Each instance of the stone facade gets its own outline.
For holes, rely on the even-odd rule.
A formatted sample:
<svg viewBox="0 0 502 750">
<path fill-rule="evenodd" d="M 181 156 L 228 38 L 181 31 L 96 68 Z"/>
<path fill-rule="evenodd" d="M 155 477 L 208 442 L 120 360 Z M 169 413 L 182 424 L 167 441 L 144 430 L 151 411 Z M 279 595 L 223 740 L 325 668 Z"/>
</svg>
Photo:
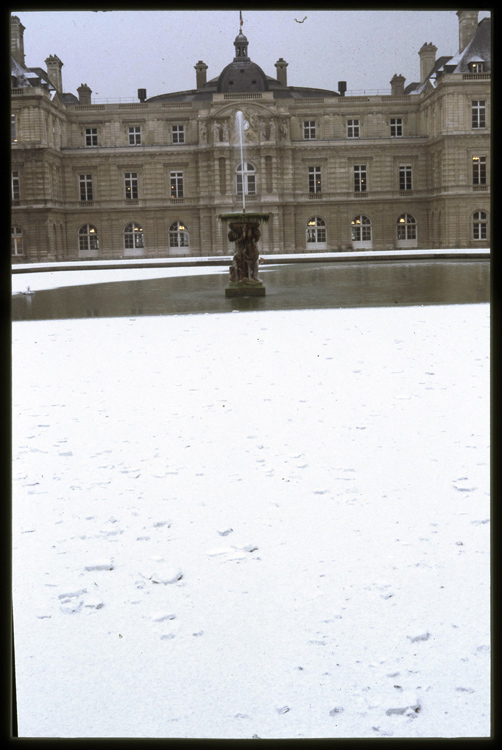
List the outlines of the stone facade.
<svg viewBox="0 0 502 750">
<path fill-rule="evenodd" d="M 343 85 L 336 91 L 296 88 L 287 84 L 286 61 L 278 60 L 275 80 L 267 75 L 247 57 L 247 39 L 241 35 L 235 39 L 236 57 L 217 79 L 207 82 L 205 63 L 196 63 L 196 90 L 146 98 L 144 91 L 136 103 L 92 104 L 90 87 L 82 83 L 77 96 L 63 93 L 62 62 L 53 54 L 46 61 L 48 71 L 25 67 L 23 28 L 16 16 L 12 20 L 12 261 L 21 262 L 101 258 L 232 255 L 233 248 L 217 215 L 242 209 L 241 186 L 246 188 L 246 210 L 270 213 L 270 221 L 263 226 L 260 249 L 263 254 L 371 249 L 488 247 L 490 242 L 490 130 L 491 68 L 489 56 L 490 20 L 473 23 L 472 10 L 458 13 L 461 43 L 464 47 L 455 57 L 435 59 L 435 45 L 425 44 L 420 51 L 421 82 L 404 86 L 403 76 L 394 76 L 389 95 L 347 96 Z M 248 124 L 244 171 L 235 130 L 236 112 L 242 111 Z M 231 88 L 241 65 L 245 67 L 246 86 Z"/>
</svg>

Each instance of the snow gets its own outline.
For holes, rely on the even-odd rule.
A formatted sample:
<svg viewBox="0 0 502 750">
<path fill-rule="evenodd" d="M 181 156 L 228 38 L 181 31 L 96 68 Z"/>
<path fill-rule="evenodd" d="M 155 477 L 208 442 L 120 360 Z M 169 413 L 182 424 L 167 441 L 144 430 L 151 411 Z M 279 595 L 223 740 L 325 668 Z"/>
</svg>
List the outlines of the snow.
<svg viewBox="0 0 502 750">
<path fill-rule="evenodd" d="M 486 737 L 490 735 L 489 386 L 489 305 L 314 310 L 23 322 L 13 322 L 13 585 L 18 717 L 20 737 L 284 738 L 391 737 Z"/>
</svg>

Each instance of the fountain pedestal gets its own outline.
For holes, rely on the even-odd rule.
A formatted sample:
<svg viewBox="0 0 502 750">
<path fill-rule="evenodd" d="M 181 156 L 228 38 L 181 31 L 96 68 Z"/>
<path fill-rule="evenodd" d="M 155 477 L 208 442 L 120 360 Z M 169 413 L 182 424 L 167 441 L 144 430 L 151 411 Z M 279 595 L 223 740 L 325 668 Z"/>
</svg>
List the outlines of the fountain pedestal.
<svg viewBox="0 0 502 750">
<path fill-rule="evenodd" d="M 236 250 L 232 264 L 229 269 L 230 278 L 229 283 L 225 290 L 225 297 L 252 296 L 266 296 L 266 287 L 258 276 L 259 254 L 257 243 L 260 237 L 259 225 L 261 221 L 268 221 L 269 214 L 254 213 L 246 214 L 243 210 L 242 214 L 226 214 L 219 216 L 220 220 L 228 222 L 229 228 L 228 239 L 235 243 Z"/>
</svg>

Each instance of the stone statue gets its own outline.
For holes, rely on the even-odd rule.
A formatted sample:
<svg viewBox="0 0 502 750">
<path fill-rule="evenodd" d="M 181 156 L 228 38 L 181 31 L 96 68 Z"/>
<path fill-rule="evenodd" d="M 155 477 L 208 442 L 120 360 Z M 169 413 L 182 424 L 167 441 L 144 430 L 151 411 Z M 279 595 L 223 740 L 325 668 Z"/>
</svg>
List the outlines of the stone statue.
<svg viewBox="0 0 502 750">
<path fill-rule="evenodd" d="M 275 141 L 276 135 L 276 127 L 275 120 L 271 119 L 270 124 L 270 139 L 271 141 Z"/>
<path fill-rule="evenodd" d="M 227 143 L 229 142 L 229 129 L 228 122 L 225 120 L 223 124 L 223 140 L 226 144 Z"/>
<path fill-rule="evenodd" d="M 260 237 L 259 221 L 249 221 L 244 222 L 238 221 L 229 223 L 229 228 L 228 239 L 236 244 L 236 252 L 233 258 L 233 262 L 229 269 L 230 273 L 230 280 L 235 282 L 248 281 L 261 283 L 258 274 L 259 254 L 257 244 Z"/>
<path fill-rule="evenodd" d="M 199 123 L 200 133 L 200 139 L 201 143 L 207 143 L 207 126 L 205 122 L 201 122 Z"/>
<path fill-rule="evenodd" d="M 260 119 L 259 123 L 260 129 L 260 137 L 262 141 L 266 141 L 266 133 L 267 127 L 266 122 L 264 119 Z"/>
<path fill-rule="evenodd" d="M 213 126 L 213 138 L 215 143 L 219 142 L 220 140 L 220 124 L 216 121 L 214 121 Z"/>
</svg>

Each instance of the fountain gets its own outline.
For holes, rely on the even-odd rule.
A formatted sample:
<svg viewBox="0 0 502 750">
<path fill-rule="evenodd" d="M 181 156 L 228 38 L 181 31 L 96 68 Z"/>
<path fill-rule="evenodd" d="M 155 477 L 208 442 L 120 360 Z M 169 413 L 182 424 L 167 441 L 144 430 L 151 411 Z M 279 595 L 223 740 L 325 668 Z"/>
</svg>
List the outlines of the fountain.
<svg viewBox="0 0 502 750">
<path fill-rule="evenodd" d="M 245 131 L 249 126 L 240 110 L 236 114 L 235 125 L 242 169 L 242 212 L 238 212 L 222 214 L 217 217 L 223 222 L 228 223 L 229 228 L 228 239 L 235 243 L 236 250 L 232 264 L 229 269 L 230 279 L 229 284 L 225 290 L 225 296 L 229 297 L 242 296 L 265 296 L 265 287 L 258 275 L 258 268 L 260 259 L 257 244 L 260 237 L 259 226 L 261 222 L 267 222 L 269 218 L 269 213 L 254 212 L 246 213 L 245 201 L 247 190 L 247 183 L 244 172 L 245 168 Z"/>
</svg>

